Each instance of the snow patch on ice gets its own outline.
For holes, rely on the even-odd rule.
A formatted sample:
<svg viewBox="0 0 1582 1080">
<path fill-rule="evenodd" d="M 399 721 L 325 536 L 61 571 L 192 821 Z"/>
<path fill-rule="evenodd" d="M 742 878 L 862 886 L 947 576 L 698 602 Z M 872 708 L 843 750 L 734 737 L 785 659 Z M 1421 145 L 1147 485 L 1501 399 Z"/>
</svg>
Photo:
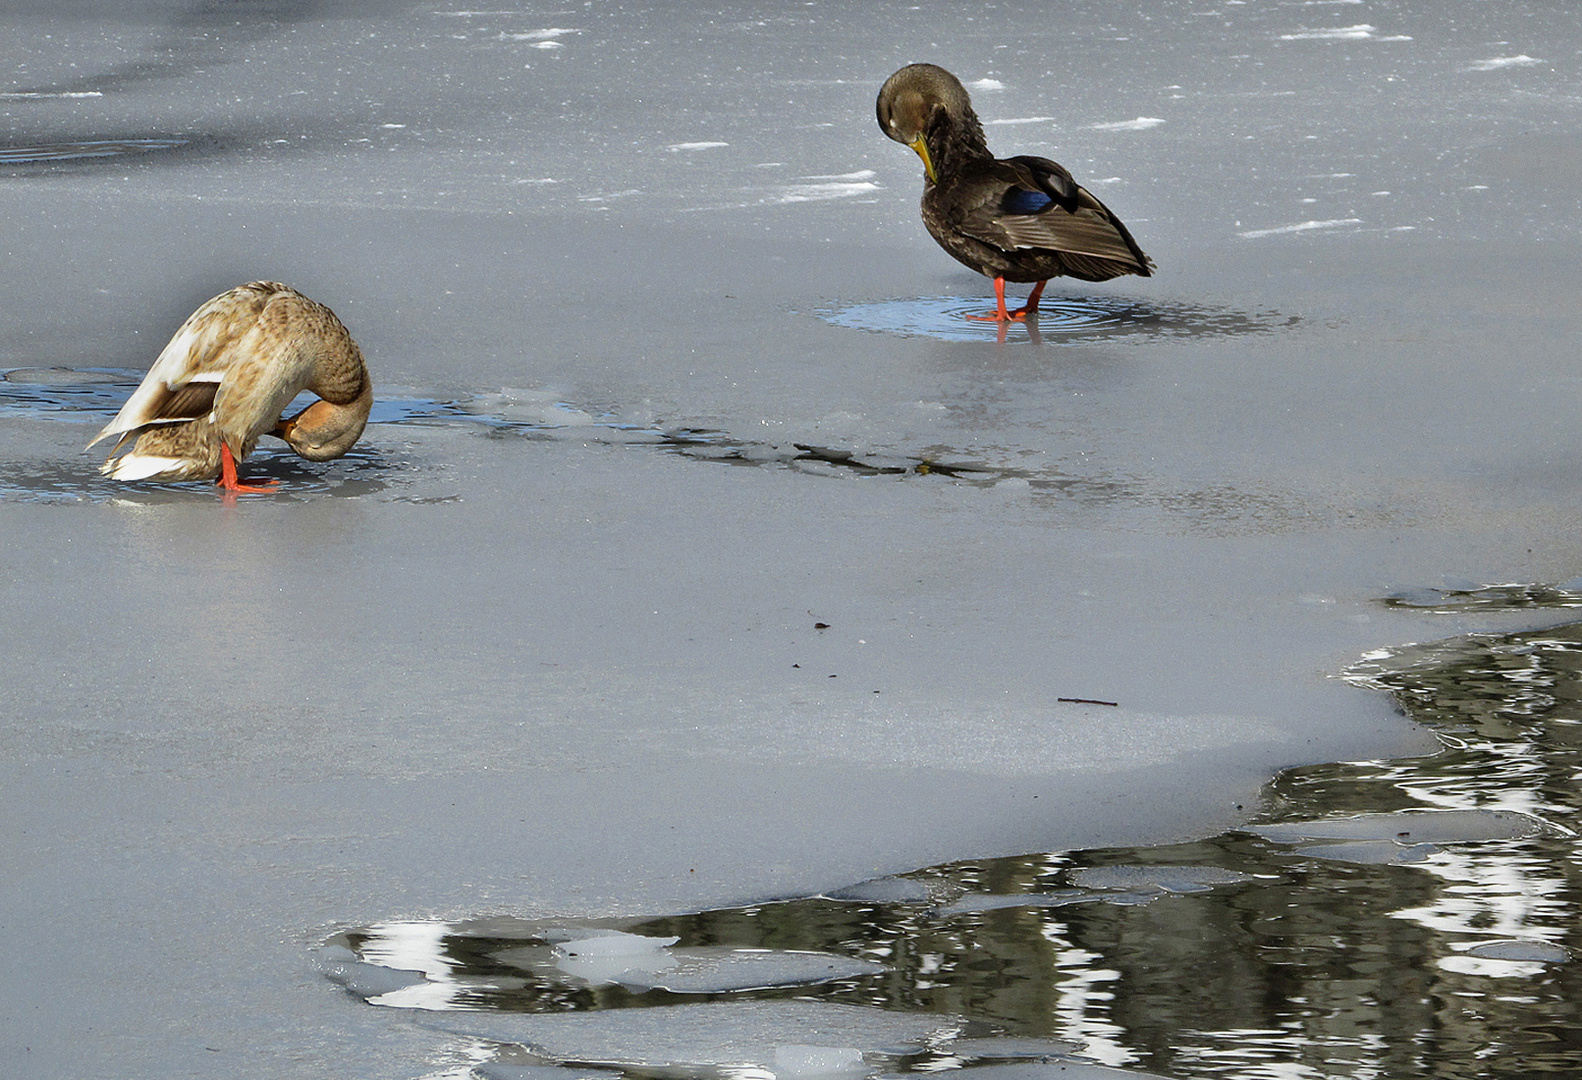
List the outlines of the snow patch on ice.
<svg viewBox="0 0 1582 1080">
<path fill-rule="evenodd" d="M 72 99 L 99 98 L 105 96 L 99 91 L 61 92 L 31 91 L 15 91 L 13 92 L 0 92 L 0 100 Z"/>
<path fill-rule="evenodd" d="M 1167 122 L 1162 118 L 1157 118 L 1140 116 L 1132 120 L 1103 123 L 1091 125 L 1092 130 L 1107 131 L 1130 131 L 1145 130 L 1161 125 Z"/>
<path fill-rule="evenodd" d="M 512 32 L 501 35 L 511 40 L 524 41 L 546 41 L 572 34 L 580 34 L 583 30 L 576 28 L 544 28 L 538 30 L 523 32 Z"/>
<path fill-rule="evenodd" d="M 1037 116 L 1033 117 L 995 119 L 987 121 L 987 126 L 995 126 L 1029 124 L 1050 122 L 1054 122 L 1054 117 Z"/>
<path fill-rule="evenodd" d="M 1279 40 L 1285 41 L 1308 40 L 1357 40 L 1376 39 L 1377 27 L 1367 24 L 1359 24 L 1348 27 L 1326 28 L 1304 30 L 1292 33 L 1279 35 Z M 1392 36 L 1378 40 L 1400 41 L 1412 39 L 1402 36 Z"/>
<path fill-rule="evenodd" d="M 719 141 L 701 141 L 697 142 L 686 142 L 667 145 L 664 149 L 673 153 L 687 151 L 686 152 L 727 147 L 730 143 Z"/>
<path fill-rule="evenodd" d="M 1266 236 L 1335 228 L 1346 225 L 1360 224 L 1362 219 L 1349 218 L 1318 221 L 1308 221 L 1291 225 L 1245 231 L 1238 233 L 1243 238 L 1257 238 Z"/>
<path fill-rule="evenodd" d="M 846 174 L 806 176 L 799 178 L 802 182 L 785 186 L 771 202 L 782 204 L 834 200 L 880 190 L 879 185 L 872 181 L 876 175 L 873 170 L 861 170 Z"/>
<path fill-rule="evenodd" d="M 989 91 L 994 90 L 1003 90 L 1005 87 L 1003 83 L 998 80 L 990 78 L 983 78 L 965 85 L 972 89 Z"/>
<path fill-rule="evenodd" d="M 1545 62 L 1539 59 L 1523 54 L 1512 57 L 1501 57 L 1475 61 L 1470 65 L 1468 70 L 1479 72 L 1501 70 L 1507 68 L 1536 65 Z"/>
</svg>

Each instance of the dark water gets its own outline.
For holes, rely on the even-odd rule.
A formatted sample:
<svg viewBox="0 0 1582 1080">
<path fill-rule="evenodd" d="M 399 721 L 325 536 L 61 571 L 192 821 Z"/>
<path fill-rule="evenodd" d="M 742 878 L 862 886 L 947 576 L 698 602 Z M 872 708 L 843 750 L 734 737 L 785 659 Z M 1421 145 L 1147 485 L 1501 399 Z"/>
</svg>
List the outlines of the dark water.
<svg viewBox="0 0 1582 1080">
<path fill-rule="evenodd" d="M 1100 1064 L 1173 1077 L 1483 1077 L 1582 1074 L 1582 852 L 1575 832 L 1582 780 L 1582 623 L 1538 632 L 1460 638 L 1368 656 L 1347 674 L 1356 683 L 1388 692 L 1444 742 L 1427 758 L 1295 768 L 1270 784 L 1265 810 L 1248 829 L 1173 847 L 1042 853 L 937 866 L 824 896 L 646 920 L 395 924 L 346 932 L 326 948 L 327 973 L 372 1003 L 431 1017 L 434 1027 L 476 1038 L 473 1067 L 485 1076 L 534 1076 L 545 1064 L 616 1067 L 631 1075 L 852 1075 L 969 1070 L 1034 1077 L 1088 1075 Z M 735 1025 L 725 1002 L 758 1002 L 753 1037 L 726 1038 L 724 1051 L 688 1027 L 687 1017 Z M 922 1035 L 872 1032 L 852 1017 L 949 1017 Z M 1495 589 L 1519 607 L 1568 589 L 1504 586 L 1461 590 L 1487 606 Z M 798 1037 L 816 1026 L 815 1004 L 866 1007 L 836 1015 L 856 1029 Z M 845 1049 L 788 1059 L 785 1042 Z M 644 1035 L 629 1016 L 644 1009 L 665 1022 Z"/>
</svg>

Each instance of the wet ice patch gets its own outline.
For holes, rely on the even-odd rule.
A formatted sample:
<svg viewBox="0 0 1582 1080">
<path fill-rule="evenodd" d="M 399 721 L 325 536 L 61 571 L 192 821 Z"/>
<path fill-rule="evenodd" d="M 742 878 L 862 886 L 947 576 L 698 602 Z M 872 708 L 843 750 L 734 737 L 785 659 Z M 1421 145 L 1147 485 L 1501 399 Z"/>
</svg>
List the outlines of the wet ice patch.
<svg viewBox="0 0 1582 1080">
<path fill-rule="evenodd" d="M 710 994 L 810 985 L 883 973 L 884 964 L 825 952 L 717 946 L 673 948 L 678 938 L 659 938 L 608 931 L 600 935 L 556 943 L 547 951 L 535 945 L 496 953 L 497 960 L 517 966 L 536 978 L 553 980 L 560 974 L 594 985 L 618 984 L 635 993 L 659 990 L 675 994 Z"/>
<path fill-rule="evenodd" d="M 959 1038 L 951 1041 L 947 1048 L 950 1055 L 969 1061 L 983 1061 L 1011 1058 L 1038 1059 L 1061 1058 L 1081 1051 L 1082 1043 L 1057 1039 L 1002 1037 Z"/>
<path fill-rule="evenodd" d="M 854 1047 L 834 1047 L 794 1044 L 775 1047 L 771 1064 L 775 1078 L 794 1078 L 860 1076 L 867 1072 L 862 1052 Z"/>
<path fill-rule="evenodd" d="M 77 422 L 89 418 L 100 423 L 114 416 L 144 373 L 126 369 L 48 367 L 44 368 L 18 368 L 0 373 L 0 415 L 24 416 L 35 419 L 57 419 Z"/>
<path fill-rule="evenodd" d="M 596 419 L 589 413 L 563 401 L 551 392 L 525 389 L 505 388 L 498 393 L 482 394 L 459 403 L 459 408 L 465 412 L 511 422 L 547 428 L 588 426 L 596 423 Z"/>
<path fill-rule="evenodd" d="M 1092 901 L 1098 898 L 1096 894 L 1078 890 L 1065 890 L 1053 892 L 1035 892 L 1015 894 L 970 894 L 938 908 L 936 914 L 941 917 L 945 917 L 1016 908 L 1051 908 Z M 1154 897 L 1137 894 L 1137 900 L 1142 903 Z"/>
<path fill-rule="evenodd" d="M 1574 578 L 1557 584 L 1523 583 L 1480 584 L 1474 582 L 1447 584 L 1443 587 L 1416 587 L 1397 590 L 1382 598 L 1382 602 L 1388 606 L 1413 608 L 1447 614 L 1472 610 L 1516 610 L 1532 608 L 1563 608 L 1582 607 L 1582 578 Z M 1377 659 L 1388 653 L 1371 658 Z"/>
<path fill-rule="evenodd" d="M 1549 977 L 1552 966 L 1569 963 L 1572 958 L 1571 952 L 1563 945 L 1536 939 L 1504 939 L 1478 943 L 1435 961 L 1440 971 L 1500 979 L 1540 979 Z"/>
<path fill-rule="evenodd" d="M 1217 886 L 1243 883 L 1255 880 L 1252 875 L 1212 866 L 1134 865 L 1111 865 L 1074 871 L 1068 876 L 1074 885 L 1087 889 L 1174 893 L 1179 894 L 1205 892 Z"/>
<path fill-rule="evenodd" d="M 1296 845 L 1299 855 L 1363 864 L 1403 864 L 1421 862 L 1441 851 L 1441 845 L 1525 838 L 1552 831 L 1554 827 L 1529 815 L 1503 810 L 1415 810 L 1298 822 L 1247 826 L 1245 830 L 1274 843 Z M 1337 843 L 1310 844 L 1316 840 Z"/>
<path fill-rule="evenodd" d="M 1037 316 L 1009 327 L 968 317 L 993 312 L 993 298 L 927 297 L 833 306 L 817 312 L 826 321 L 851 329 L 963 341 L 999 341 L 1008 334 L 1025 335 L 1032 343 L 1075 344 L 1114 340 L 1134 335 L 1144 338 L 1162 336 L 1215 336 L 1267 332 L 1294 324 L 1295 319 L 1267 313 L 1235 312 L 1135 300 L 1121 296 L 1055 296 L 1045 293 Z"/>
<path fill-rule="evenodd" d="M 939 908 L 936 914 L 942 917 L 1015 908 L 1052 908 L 1096 902 L 1119 906 L 1142 906 L 1165 896 L 1208 892 L 1216 887 L 1257 881 L 1253 875 L 1213 866 L 1121 864 L 1086 868 L 1071 871 L 1067 878 L 1075 888 L 1016 894 L 969 894 Z"/>
<path fill-rule="evenodd" d="M 875 903 L 926 903 L 934 900 L 934 894 L 926 882 L 908 878 L 888 877 L 875 879 L 832 891 L 826 894 L 828 898 L 841 901 Z"/>
<path fill-rule="evenodd" d="M 587 1065 L 698 1075 L 712 1068 L 760 1069 L 772 1074 L 777 1055 L 784 1050 L 788 1061 L 809 1060 L 800 1048 L 817 1047 L 835 1051 L 837 1060 L 849 1060 L 851 1053 L 891 1057 L 918 1052 L 959 1032 L 962 1024 L 957 1018 L 925 1013 L 898 1013 L 874 1008 L 801 1000 L 688 1004 L 592 1013 L 528 1014 L 456 1012 L 413 1016 L 422 1025 L 507 1046 L 523 1046 L 548 1062 L 571 1061 Z"/>
<path fill-rule="evenodd" d="M 1508 939 L 1477 944 L 1465 950 L 1465 955 L 1479 958 L 1542 963 L 1565 963 L 1571 959 L 1571 952 L 1563 946 L 1544 941 L 1524 939 Z"/>
<path fill-rule="evenodd" d="M 320 952 L 320 969 L 329 980 L 342 986 L 349 992 L 365 999 L 370 999 L 426 983 L 426 976 L 420 971 L 393 968 L 360 960 L 352 950 L 338 946 L 325 946 Z"/>
</svg>

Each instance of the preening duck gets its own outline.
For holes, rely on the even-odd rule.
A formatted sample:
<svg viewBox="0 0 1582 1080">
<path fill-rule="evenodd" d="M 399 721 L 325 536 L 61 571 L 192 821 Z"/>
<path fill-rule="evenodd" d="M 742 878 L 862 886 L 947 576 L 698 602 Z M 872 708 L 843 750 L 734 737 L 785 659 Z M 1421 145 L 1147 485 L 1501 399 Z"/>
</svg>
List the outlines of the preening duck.
<svg viewBox="0 0 1582 1080">
<path fill-rule="evenodd" d="M 283 439 L 297 454 L 311 461 L 325 461 L 345 455 L 363 433 L 373 402 L 372 386 L 360 349 L 331 310 L 281 283 L 260 281 L 234 288 L 204 303 L 183 323 L 125 405 L 88 446 L 114 435 L 121 437 L 100 471 L 117 480 L 185 481 L 216 478 L 226 491 L 265 491 L 275 486 L 252 487 L 238 482 L 236 465 L 250 454 L 261 435 L 268 433 Z M 281 411 L 304 389 L 321 398 L 288 420 Z"/>
<path fill-rule="evenodd" d="M 882 86 L 875 105 L 880 129 L 890 138 L 916 151 L 926 171 L 921 209 L 924 225 L 944 250 L 965 265 L 994 279 L 998 306 L 996 315 L 971 317 L 1015 321 L 1035 313 L 1047 280 L 1061 275 L 1097 282 L 1128 274 L 1150 277 L 1155 266 L 1122 223 L 1100 200 L 1076 183 L 1064 166 L 1045 158 L 1024 155 L 996 160 L 988 150 L 981 123 L 961 82 L 947 70 L 932 64 L 912 64 L 894 73 Z M 1005 281 L 1035 283 L 1025 306 L 1008 313 L 1004 297 Z"/>
</svg>

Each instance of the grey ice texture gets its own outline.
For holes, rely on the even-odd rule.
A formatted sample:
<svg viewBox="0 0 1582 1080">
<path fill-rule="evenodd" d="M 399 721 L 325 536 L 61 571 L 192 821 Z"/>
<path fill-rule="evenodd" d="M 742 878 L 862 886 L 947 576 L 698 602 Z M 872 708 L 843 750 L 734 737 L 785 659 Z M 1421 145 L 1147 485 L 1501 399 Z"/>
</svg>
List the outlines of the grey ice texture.
<svg viewBox="0 0 1582 1080">
<path fill-rule="evenodd" d="M 958 858 L 1182 840 L 1246 822 L 1263 781 L 1286 764 L 1398 756 L 1430 745 L 1386 701 L 1330 677 L 1372 648 L 1531 623 L 1532 613 L 1385 610 L 1372 599 L 1419 587 L 1576 579 L 1575 508 L 1582 501 L 1577 66 L 1582 30 L 1567 6 L 1445 0 L 1346 6 L 1095 2 L 1053 19 L 955 4 L 510 4 L 21 0 L 0 36 L 0 277 L 6 292 L 0 362 L 92 407 L 0 409 L 0 802 L 6 822 L 0 893 L 0 1060 L 14 1077 L 412 1078 L 459 1067 L 453 1042 L 328 982 L 315 950 L 337 931 L 389 921 L 629 917 L 820 893 Z M 209 489 L 113 487 L 81 448 L 107 417 L 104 386 L 47 369 L 138 375 L 193 307 L 221 290 L 259 276 L 284 280 L 334 308 L 366 350 L 382 402 L 353 457 L 311 468 L 259 454 L 248 466 L 284 489 L 224 507 Z M 920 297 L 987 307 L 990 285 L 941 254 L 918 222 L 919 162 L 876 130 L 872 98 L 888 73 L 914 59 L 943 63 L 971 86 L 997 152 L 1052 155 L 1114 208 L 1160 265 L 1155 279 L 1051 286 L 1049 333 L 932 337 L 910 321 Z M 831 322 L 858 304 L 872 330 Z"/>
</svg>

